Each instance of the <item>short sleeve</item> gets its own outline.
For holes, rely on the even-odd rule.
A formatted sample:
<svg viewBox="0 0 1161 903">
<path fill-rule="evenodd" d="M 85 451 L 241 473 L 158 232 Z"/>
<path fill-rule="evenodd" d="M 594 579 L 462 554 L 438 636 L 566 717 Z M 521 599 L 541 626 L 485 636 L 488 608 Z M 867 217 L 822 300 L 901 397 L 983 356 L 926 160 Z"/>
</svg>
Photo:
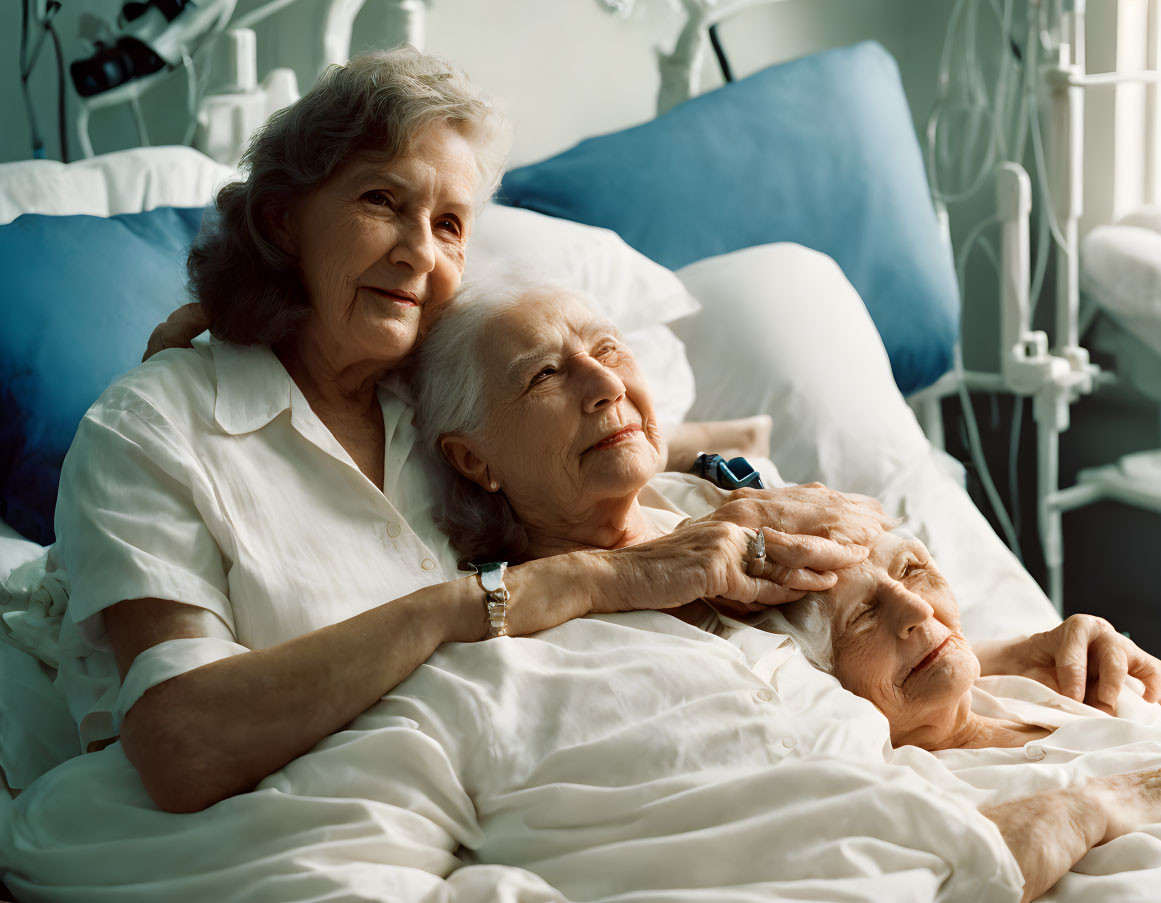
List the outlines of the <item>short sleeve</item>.
<svg viewBox="0 0 1161 903">
<path fill-rule="evenodd" d="M 215 614 L 235 638 L 234 615 L 229 601 L 226 558 L 211 526 L 222 522 L 213 489 L 187 438 L 153 406 L 133 393 L 112 389 L 87 413 L 64 462 L 56 512 L 57 546 L 72 584 L 67 613 L 84 639 L 96 648 L 108 648 L 101 614 L 107 607 L 129 599 L 160 598 L 198 606 Z"/>
</svg>

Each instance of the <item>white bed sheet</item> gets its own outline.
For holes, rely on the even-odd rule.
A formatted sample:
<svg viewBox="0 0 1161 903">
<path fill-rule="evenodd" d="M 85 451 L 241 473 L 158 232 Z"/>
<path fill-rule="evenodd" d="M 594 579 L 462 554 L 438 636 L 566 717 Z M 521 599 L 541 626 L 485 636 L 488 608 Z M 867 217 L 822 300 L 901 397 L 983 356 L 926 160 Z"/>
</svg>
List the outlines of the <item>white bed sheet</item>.
<svg viewBox="0 0 1161 903">
<path fill-rule="evenodd" d="M 758 900 L 897 901 L 1012 901 L 1019 875 L 995 827 L 959 797 L 885 762 L 887 724 L 875 709 L 805 663 L 779 636 L 752 631 L 745 649 L 656 612 L 579 619 L 533 637 L 444 646 L 406 682 L 340 732 L 261 783 L 258 790 L 193 815 L 171 816 L 150 805 L 119 746 L 66 763 L 20 796 L 0 834 L 0 858 L 14 892 L 45 903 L 166 901 L 475 900 L 461 885 L 488 864 L 508 882 L 508 899 L 739 903 Z"/>
</svg>

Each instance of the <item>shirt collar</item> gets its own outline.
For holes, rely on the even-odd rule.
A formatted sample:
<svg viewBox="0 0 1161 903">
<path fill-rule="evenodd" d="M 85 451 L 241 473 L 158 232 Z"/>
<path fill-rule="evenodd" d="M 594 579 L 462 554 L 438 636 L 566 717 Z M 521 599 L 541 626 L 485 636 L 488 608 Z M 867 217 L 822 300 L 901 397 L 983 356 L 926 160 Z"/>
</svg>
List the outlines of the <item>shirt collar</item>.
<svg viewBox="0 0 1161 903">
<path fill-rule="evenodd" d="M 210 345 L 214 360 L 217 384 L 214 417 L 221 428 L 231 435 L 242 435 L 259 429 L 291 407 L 291 378 L 272 350 L 266 345 L 241 345 L 212 339 Z"/>
</svg>

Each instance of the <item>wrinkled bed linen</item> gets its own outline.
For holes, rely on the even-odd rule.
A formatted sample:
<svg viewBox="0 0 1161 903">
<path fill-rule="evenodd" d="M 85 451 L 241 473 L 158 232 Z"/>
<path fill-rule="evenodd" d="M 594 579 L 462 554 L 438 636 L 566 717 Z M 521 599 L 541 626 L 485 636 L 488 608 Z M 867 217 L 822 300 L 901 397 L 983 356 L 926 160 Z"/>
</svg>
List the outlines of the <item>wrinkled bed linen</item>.
<svg viewBox="0 0 1161 903">
<path fill-rule="evenodd" d="M 823 900 L 827 901 L 1016 900 L 1020 876 L 997 831 L 969 802 L 886 760 L 887 726 L 875 709 L 810 668 L 782 637 L 750 631 L 746 643 L 731 643 L 659 613 L 642 612 L 576 620 L 534 636 L 443 647 L 379 704 L 247 793 L 192 815 L 167 815 L 151 805 L 119 745 L 66 762 L 19 797 L 0 829 L 0 863 L 16 896 L 35 902 L 232 901 L 509 900 L 678 901 Z"/>
<path fill-rule="evenodd" d="M 1054 733 L 1016 748 L 958 749 L 929 753 L 914 747 L 904 747 L 893 752 L 890 761 L 909 767 L 941 787 L 981 806 L 1023 797 L 1039 791 L 1073 785 L 1085 778 L 1161 767 L 1161 705 L 1146 703 L 1126 688 L 1117 707 L 1122 717 L 1113 717 L 1063 696 L 1036 681 L 1016 676 L 994 676 L 981 679 L 973 690 L 972 709 L 977 713 L 1050 728 Z M 1107 903 L 1161 900 L 1161 824 L 1148 826 L 1093 849 L 1050 891 L 1038 899 L 1047 903 Z"/>
</svg>

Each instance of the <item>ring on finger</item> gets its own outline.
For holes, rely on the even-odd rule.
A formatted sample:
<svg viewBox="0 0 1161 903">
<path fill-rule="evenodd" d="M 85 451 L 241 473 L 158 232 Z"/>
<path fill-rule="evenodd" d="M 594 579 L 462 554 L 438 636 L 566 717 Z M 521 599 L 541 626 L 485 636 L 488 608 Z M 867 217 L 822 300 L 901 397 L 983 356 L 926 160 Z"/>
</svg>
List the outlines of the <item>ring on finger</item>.
<svg viewBox="0 0 1161 903">
<path fill-rule="evenodd" d="M 751 561 L 761 559 L 765 557 L 766 551 L 764 531 L 760 528 L 755 531 L 754 536 L 750 539 L 748 547 L 748 553 Z"/>
</svg>

